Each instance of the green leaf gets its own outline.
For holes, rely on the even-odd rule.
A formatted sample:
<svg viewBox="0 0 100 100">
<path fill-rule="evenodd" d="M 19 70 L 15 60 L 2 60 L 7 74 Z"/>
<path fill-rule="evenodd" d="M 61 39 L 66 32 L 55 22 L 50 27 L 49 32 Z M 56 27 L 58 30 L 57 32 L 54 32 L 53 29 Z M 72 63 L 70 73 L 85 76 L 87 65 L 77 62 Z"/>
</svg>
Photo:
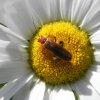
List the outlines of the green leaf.
<svg viewBox="0 0 100 100">
<path fill-rule="evenodd" d="M 0 88 L 1 88 L 7 83 L 2 83 L 1 85 L 0 83 Z"/>
<path fill-rule="evenodd" d="M 75 90 L 72 90 L 74 94 L 75 98 L 75 100 L 79 100 L 78 94 L 77 94 Z"/>
<path fill-rule="evenodd" d="M 12 96 L 10 100 L 14 99 L 13 98 Z"/>
</svg>

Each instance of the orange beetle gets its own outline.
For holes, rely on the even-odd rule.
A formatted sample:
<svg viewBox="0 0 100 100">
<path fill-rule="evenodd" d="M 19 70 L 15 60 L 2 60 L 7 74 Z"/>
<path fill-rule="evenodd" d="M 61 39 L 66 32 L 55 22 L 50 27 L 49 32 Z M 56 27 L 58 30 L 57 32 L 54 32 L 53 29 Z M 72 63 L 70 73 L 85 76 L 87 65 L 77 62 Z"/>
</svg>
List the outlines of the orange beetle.
<svg viewBox="0 0 100 100">
<path fill-rule="evenodd" d="M 55 54 L 57 56 L 62 59 L 67 61 L 71 60 L 72 57 L 70 53 L 64 48 L 63 47 L 63 41 L 59 41 L 61 42 L 59 44 L 55 42 L 44 36 L 40 36 L 42 37 L 39 37 L 38 42 L 41 42 L 39 43 L 43 44 L 44 48 L 48 49 L 49 50 Z M 56 37 L 54 37 L 55 39 L 56 42 Z M 62 46 L 61 47 L 61 45 L 62 45 Z"/>
</svg>

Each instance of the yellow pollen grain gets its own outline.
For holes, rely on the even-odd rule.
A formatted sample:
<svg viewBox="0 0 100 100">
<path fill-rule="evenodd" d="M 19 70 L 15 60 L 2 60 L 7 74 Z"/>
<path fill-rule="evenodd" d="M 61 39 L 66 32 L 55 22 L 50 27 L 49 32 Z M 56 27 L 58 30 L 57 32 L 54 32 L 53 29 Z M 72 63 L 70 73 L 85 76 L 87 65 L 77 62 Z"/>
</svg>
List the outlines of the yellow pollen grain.
<svg viewBox="0 0 100 100">
<path fill-rule="evenodd" d="M 90 42 L 89 37 L 87 33 L 80 29 L 76 26 L 69 22 L 60 21 L 58 22 L 50 23 L 42 26 L 42 27 L 36 35 L 37 36 L 33 37 L 30 43 L 30 58 L 33 70 L 35 71 L 36 75 L 46 82 L 46 83 L 53 84 L 63 84 L 72 83 L 78 79 L 79 79 L 85 74 L 87 70 L 91 65 L 93 61 L 93 52 L 92 47 Z M 61 41 L 65 42 L 64 43 L 63 48 L 64 48 L 69 51 L 72 56 L 72 58 L 70 61 L 66 61 L 62 59 L 58 60 L 54 60 L 53 57 L 57 55 L 55 55 L 49 50 L 45 48 L 44 47 L 41 43 L 38 42 L 38 40 L 40 36 L 44 36 L 48 38 L 53 40 L 53 37 L 56 37 L 56 43 L 60 44 L 58 43 Z"/>
</svg>

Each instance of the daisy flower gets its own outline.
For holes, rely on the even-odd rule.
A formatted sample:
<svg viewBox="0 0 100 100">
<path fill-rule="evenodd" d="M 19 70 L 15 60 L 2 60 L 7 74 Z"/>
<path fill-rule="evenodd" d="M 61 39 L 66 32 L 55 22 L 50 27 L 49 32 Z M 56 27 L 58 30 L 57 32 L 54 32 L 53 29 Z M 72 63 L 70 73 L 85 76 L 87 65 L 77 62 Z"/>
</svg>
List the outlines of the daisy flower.
<svg viewBox="0 0 100 100">
<path fill-rule="evenodd" d="M 0 0 L 0 100 L 100 100 L 100 27 L 100 0 Z"/>
</svg>

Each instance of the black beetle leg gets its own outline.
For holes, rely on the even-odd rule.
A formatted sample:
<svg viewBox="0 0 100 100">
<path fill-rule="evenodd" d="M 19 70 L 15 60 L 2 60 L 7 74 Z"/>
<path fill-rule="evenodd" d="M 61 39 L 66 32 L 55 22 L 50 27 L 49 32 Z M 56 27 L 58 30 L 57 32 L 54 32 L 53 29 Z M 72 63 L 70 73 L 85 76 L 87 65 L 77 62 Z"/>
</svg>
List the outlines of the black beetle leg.
<svg viewBox="0 0 100 100">
<path fill-rule="evenodd" d="M 59 43 L 63 48 L 64 43 L 65 42 L 61 41 Z"/>
</svg>

